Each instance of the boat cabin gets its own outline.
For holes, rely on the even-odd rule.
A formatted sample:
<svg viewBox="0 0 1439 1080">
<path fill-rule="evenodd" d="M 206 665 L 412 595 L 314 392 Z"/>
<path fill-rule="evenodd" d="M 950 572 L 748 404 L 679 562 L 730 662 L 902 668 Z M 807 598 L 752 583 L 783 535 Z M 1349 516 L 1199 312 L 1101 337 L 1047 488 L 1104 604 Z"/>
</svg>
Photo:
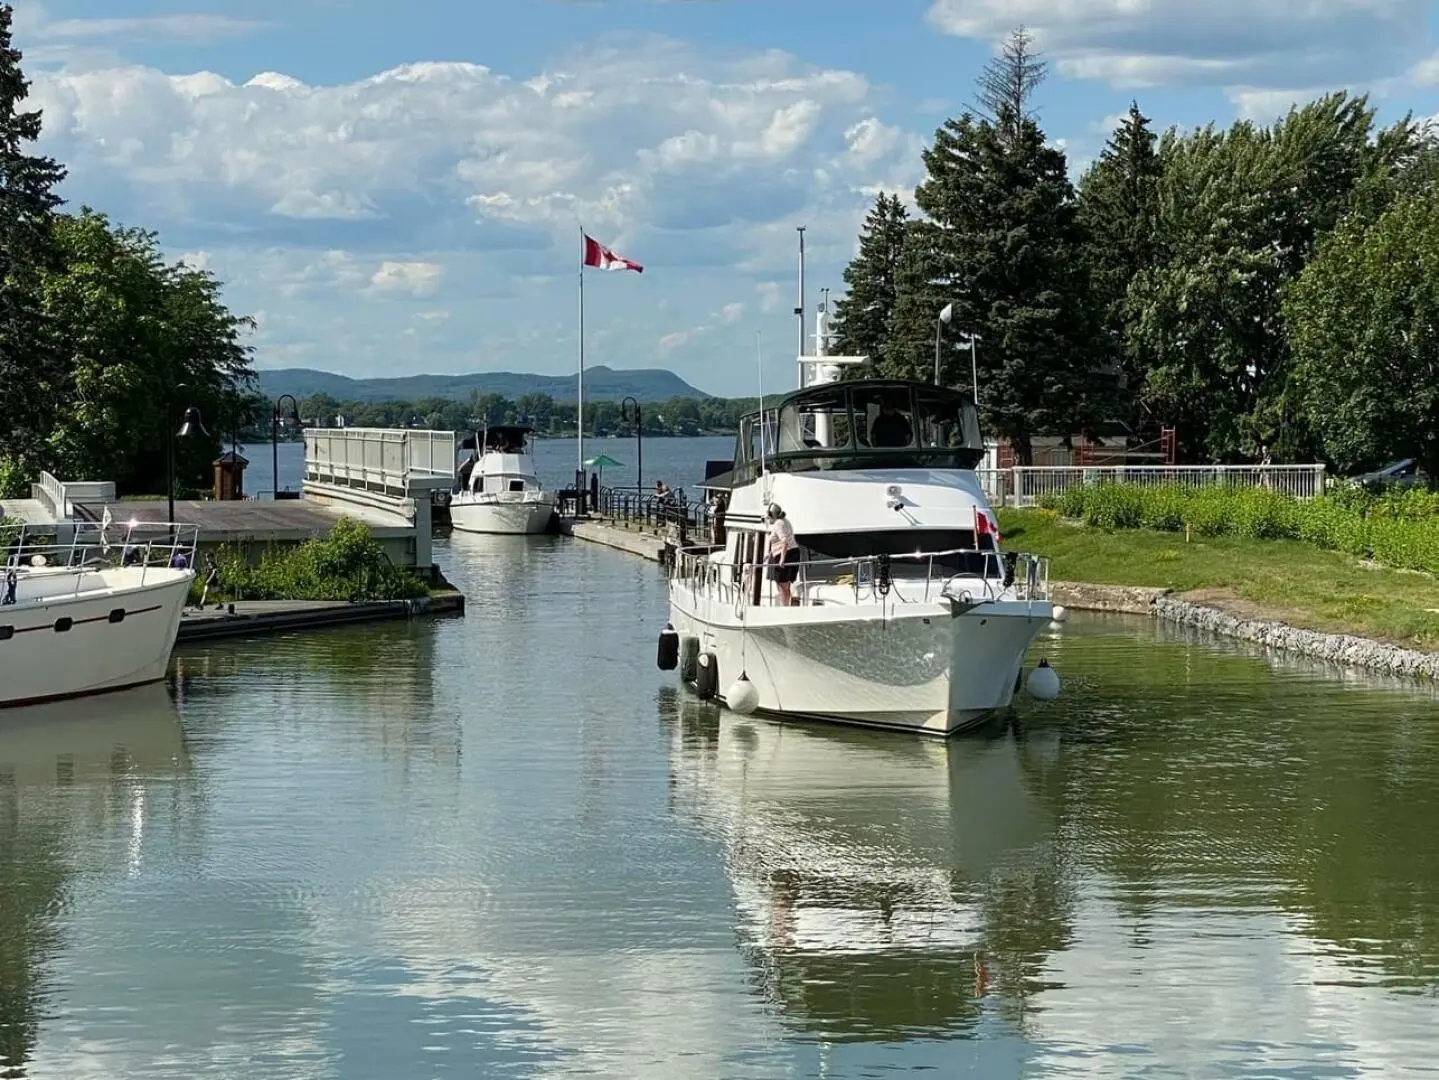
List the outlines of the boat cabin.
<svg viewBox="0 0 1439 1080">
<path fill-rule="evenodd" d="M 985 455 L 975 408 L 969 394 L 937 386 L 901 380 L 849 380 L 799 390 L 742 419 L 734 453 L 732 483 L 757 479 L 762 468 L 771 472 L 874 469 L 974 469 Z"/>
<path fill-rule="evenodd" d="M 834 382 L 801 389 L 741 419 L 731 471 L 708 478 L 702 486 L 717 495 L 725 510 L 724 550 L 710 556 L 735 568 L 765 562 L 768 522 L 764 515 L 769 501 L 781 504 L 794 530 L 801 561 L 812 575 L 854 574 L 855 564 L 880 559 L 895 576 L 936 573 L 989 575 L 997 572 L 998 532 L 974 470 L 985 457 L 973 399 L 967 393 L 913 381 L 864 379 Z"/>
<path fill-rule="evenodd" d="M 497 425 L 489 427 L 477 436 L 471 436 L 462 442 L 461 449 L 471 449 L 471 455 L 457 469 L 456 492 L 467 492 L 472 494 L 533 491 L 541 489 L 528 450 L 526 438 L 535 429 L 521 425 Z"/>
</svg>

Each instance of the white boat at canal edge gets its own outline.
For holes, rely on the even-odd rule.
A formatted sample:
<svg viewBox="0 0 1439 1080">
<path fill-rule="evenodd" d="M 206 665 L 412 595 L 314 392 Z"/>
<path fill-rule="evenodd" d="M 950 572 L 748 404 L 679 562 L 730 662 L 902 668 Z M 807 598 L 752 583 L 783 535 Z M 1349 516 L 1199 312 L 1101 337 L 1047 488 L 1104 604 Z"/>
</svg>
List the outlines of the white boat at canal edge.
<svg viewBox="0 0 1439 1080">
<path fill-rule="evenodd" d="M 486 429 L 476 440 L 476 453 L 458 468 L 455 489 L 449 502 L 452 527 L 465 532 L 518 535 L 545 532 L 556 511 L 557 493 L 544 489 L 538 478 L 526 438 L 534 429 L 521 425 L 495 425 Z"/>
<path fill-rule="evenodd" d="M 798 358 L 817 367 L 807 385 L 742 419 L 731 471 L 705 484 L 727 496 L 724 543 L 678 549 L 669 572 L 670 623 L 661 634 L 659 663 L 740 713 L 757 711 L 782 718 L 826 720 L 946 736 L 974 726 L 1012 703 L 1030 643 L 1056 614 L 1048 596 L 1048 560 L 1040 556 L 1001 553 L 999 528 L 974 470 L 984 453 L 971 395 L 906 380 L 840 379 L 840 364 L 864 359 L 818 356 Z M 765 555 L 773 506 L 791 522 L 799 550 L 786 607 Z M 1059 679 L 1043 660 L 1029 682 L 1036 698 L 1056 696 Z M 820 312 L 820 341 L 826 340 L 825 315 Z"/>
<path fill-rule="evenodd" d="M 116 526 L 106 521 L 23 526 L 8 539 L 0 620 L 0 708 L 10 708 L 122 690 L 164 679 L 193 580 L 197 527 L 145 522 Z M 57 527 L 74 535 L 56 536 Z"/>
</svg>

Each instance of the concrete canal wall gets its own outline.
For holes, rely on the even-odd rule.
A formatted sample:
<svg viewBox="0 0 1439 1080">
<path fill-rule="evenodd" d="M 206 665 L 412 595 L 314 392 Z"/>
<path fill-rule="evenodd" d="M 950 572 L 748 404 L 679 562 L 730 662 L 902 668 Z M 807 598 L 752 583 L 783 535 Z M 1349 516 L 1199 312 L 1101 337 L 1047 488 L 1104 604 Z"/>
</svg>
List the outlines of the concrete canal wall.
<svg viewBox="0 0 1439 1080">
<path fill-rule="evenodd" d="M 1352 635 L 1306 630 L 1281 622 L 1240 617 L 1210 605 L 1185 600 L 1167 589 L 1070 582 L 1051 582 L 1052 601 L 1071 610 L 1143 615 L 1307 657 L 1396 675 L 1417 676 L 1439 680 L 1439 654 L 1424 652 Z M 561 531 L 576 538 L 622 550 L 657 562 L 662 561 L 665 543 L 660 536 L 600 521 L 563 521 Z"/>
</svg>

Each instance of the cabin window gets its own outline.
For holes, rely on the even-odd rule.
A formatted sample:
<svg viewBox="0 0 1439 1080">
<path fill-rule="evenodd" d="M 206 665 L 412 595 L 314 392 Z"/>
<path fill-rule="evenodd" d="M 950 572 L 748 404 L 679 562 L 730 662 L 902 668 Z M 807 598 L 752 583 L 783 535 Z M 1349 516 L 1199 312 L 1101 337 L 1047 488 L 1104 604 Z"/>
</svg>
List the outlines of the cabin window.
<svg viewBox="0 0 1439 1080">
<path fill-rule="evenodd" d="M 910 393 L 907 388 L 856 389 L 853 394 L 853 409 L 859 445 L 874 448 L 908 448 L 916 445 Z"/>
<path fill-rule="evenodd" d="M 896 577 L 927 573 L 930 563 L 925 553 L 953 552 L 934 559 L 936 567 L 951 573 L 985 574 L 987 566 L 990 573 L 996 572 L 993 557 L 973 550 L 976 544 L 974 530 L 908 529 L 864 532 L 799 535 L 796 540 L 808 553 L 807 558 L 818 560 L 856 560 L 879 555 L 890 555 L 892 572 Z M 993 538 L 985 535 L 979 546 L 987 551 L 993 549 Z M 832 571 L 837 574 L 849 572 L 840 563 Z"/>
<path fill-rule="evenodd" d="M 917 426 L 921 447 L 937 449 L 982 448 L 982 440 L 979 430 L 975 408 L 969 400 L 956 399 L 953 394 L 920 388 L 915 393 Z"/>
<path fill-rule="evenodd" d="M 60 633 L 67 632 L 73 627 L 73 621 L 71 617 L 66 616 L 62 616 L 55 621 L 53 628 L 55 632 Z"/>
<path fill-rule="evenodd" d="M 14 625 L 4 625 L 0 627 L 0 641 L 10 640 L 14 636 L 15 630 Z"/>
<path fill-rule="evenodd" d="M 524 480 L 511 480 L 509 483 L 509 491 L 514 492 L 522 492 L 525 488 Z"/>
<path fill-rule="evenodd" d="M 126 616 L 126 610 L 123 608 L 117 608 L 111 610 L 108 616 L 108 622 L 115 624 L 123 622 Z"/>
<path fill-rule="evenodd" d="M 852 446 L 850 412 L 844 388 L 837 386 L 829 392 L 817 392 L 800 401 L 785 406 L 780 410 L 778 425 L 778 445 L 781 453 L 803 452 L 809 449 L 843 449 Z"/>
<path fill-rule="evenodd" d="M 478 475 L 474 481 L 472 489 L 474 493 L 482 493 L 484 490 L 484 475 Z"/>
</svg>

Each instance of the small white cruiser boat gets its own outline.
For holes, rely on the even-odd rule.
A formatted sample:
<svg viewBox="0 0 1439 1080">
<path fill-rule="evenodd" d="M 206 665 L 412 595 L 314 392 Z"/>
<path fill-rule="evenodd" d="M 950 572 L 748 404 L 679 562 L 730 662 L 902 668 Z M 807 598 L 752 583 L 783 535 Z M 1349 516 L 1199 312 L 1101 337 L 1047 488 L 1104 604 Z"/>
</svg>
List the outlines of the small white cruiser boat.
<svg viewBox="0 0 1439 1080">
<path fill-rule="evenodd" d="M 998 526 L 974 469 L 984 454 L 975 408 L 969 394 L 917 382 L 868 379 L 840 380 L 839 358 L 800 357 L 818 367 L 809 385 L 742 419 L 731 471 L 705 484 L 728 493 L 723 546 L 684 547 L 674 554 L 669 586 L 670 624 L 660 636 L 659 663 L 693 682 L 702 697 L 717 697 L 735 711 L 837 721 L 946 736 L 978 724 L 1012 702 L 1029 645 L 1055 614 L 1048 597 L 1048 561 L 1041 556 L 1001 554 Z M 798 559 L 782 569 L 793 579 L 785 591 L 766 559 L 771 509 L 779 507 L 793 527 Z M 1033 695 L 1046 699 L 1058 693 L 1058 676 L 1041 660 L 1042 675 L 1030 675 Z"/>
<path fill-rule="evenodd" d="M 501 534 L 531 534 L 546 531 L 555 512 L 558 493 L 543 488 L 538 478 L 526 440 L 533 428 L 517 425 L 500 425 L 487 428 L 479 439 L 477 453 L 465 461 L 458 470 L 456 489 L 449 502 L 452 527 L 468 532 Z"/>
<path fill-rule="evenodd" d="M 164 679 L 194 576 L 197 527 L 150 523 L 112 524 L 107 513 L 105 521 L 23 526 L 7 538 L 4 586 L 0 593 L 0 707 L 13 707 L 116 691 Z"/>
</svg>

